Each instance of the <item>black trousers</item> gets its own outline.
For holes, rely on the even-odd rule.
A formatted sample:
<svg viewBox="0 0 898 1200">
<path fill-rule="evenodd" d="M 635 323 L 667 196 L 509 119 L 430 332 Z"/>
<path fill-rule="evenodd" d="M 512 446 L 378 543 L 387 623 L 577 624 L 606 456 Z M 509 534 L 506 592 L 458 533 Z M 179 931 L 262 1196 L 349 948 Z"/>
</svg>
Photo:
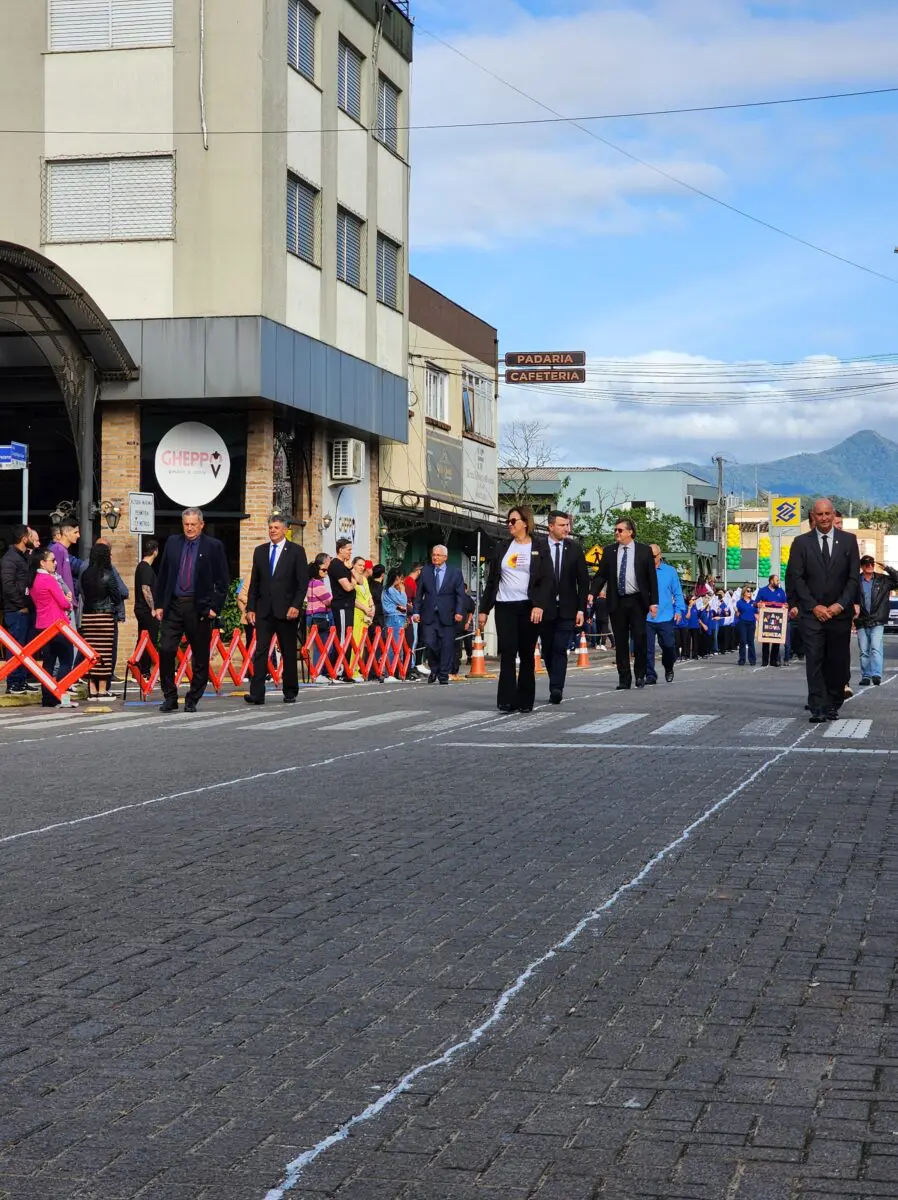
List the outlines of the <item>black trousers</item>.
<svg viewBox="0 0 898 1200">
<path fill-rule="evenodd" d="M 535 649 L 540 627 L 531 621 L 532 606 L 529 600 L 512 602 L 497 602 L 494 610 L 500 662 L 500 670 L 497 695 L 497 706 L 526 710 L 532 709 L 535 698 Z M 516 659 L 519 655 L 520 665 L 516 671 Z"/>
<path fill-rule="evenodd" d="M 158 647 L 160 621 L 152 613 L 137 618 L 138 626 L 138 642 L 144 631 L 148 632 L 150 640 L 154 647 Z M 149 677 L 153 664 L 149 653 L 145 652 L 141 657 L 139 664 L 141 672 L 145 677 Z"/>
<path fill-rule="evenodd" d="M 175 679 L 177 655 L 183 634 L 187 637 L 192 653 L 192 680 L 189 686 L 186 699 L 195 703 L 202 697 L 208 684 L 211 630 L 211 620 L 197 613 L 195 602 L 193 597 L 175 597 L 172 601 L 168 614 L 163 617 L 159 649 L 160 669 L 160 681 L 165 699 L 177 701 L 178 695 Z"/>
<path fill-rule="evenodd" d="M 467 633 L 456 635 L 454 646 L 455 646 L 452 663 L 452 675 L 458 674 L 460 670 L 463 652 L 466 654 L 468 663 L 472 661 L 473 647 L 473 633 Z"/>
<path fill-rule="evenodd" d="M 765 666 L 771 665 L 775 666 L 779 665 L 780 659 L 780 644 L 776 643 L 765 643 L 762 643 L 762 665 Z"/>
<path fill-rule="evenodd" d="M 452 670 L 456 631 L 461 629 L 460 625 L 447 626 L 436 622 L 421 625 L 430 671 L 441 680 L 447 680 Z"/>
<path fill-rule="evenodd" d="M 541 644 L 543 663 L 548 674 L 550 691 L 563 691 L 566 679 L 567 663 L 567 652 L 575 627 L 574 619 L 558 619 L 550 621 L 543 621 L 539 627 L 539 636 Z"/>
<path fill-rule="evenodd" d="M 298 620 L 278 619 L 272 615 L 256 618 L 256 647 L 253 657 L 253 672 L 249 692 L 252 700 L 264 700 L 266 679 L 268 668 L 268 656 L 272 638 L 276 635 L 281 653 L 282 681 L 284 698 L 295 698 L 298 694 L 298 668 L 297 664 Z"/>
<path fill-rule="evenodd" d="M 851 621 L 839 619 L 820 622 L 812 614 L 801 612 L 798 619 L 804 648 L 809 706 L 812 712 L 833 709 L 838 710 L 844 701 L 844 689 L 850 673 Z"/>
<path fill-rule="evenodd" d="M 634 658 L 634 668 L 637 679 L 645 677 L 647 664 L 647 635 L 646 626 L 647 610 L 640 594 L 633 594 L 618 597 L 617 606 L 609 616 L 615 639 L 616 661 L 620 682 L 630 682 L 632 677 L 629 654 L 630 644 L 632 639 Z"/>
</svg>

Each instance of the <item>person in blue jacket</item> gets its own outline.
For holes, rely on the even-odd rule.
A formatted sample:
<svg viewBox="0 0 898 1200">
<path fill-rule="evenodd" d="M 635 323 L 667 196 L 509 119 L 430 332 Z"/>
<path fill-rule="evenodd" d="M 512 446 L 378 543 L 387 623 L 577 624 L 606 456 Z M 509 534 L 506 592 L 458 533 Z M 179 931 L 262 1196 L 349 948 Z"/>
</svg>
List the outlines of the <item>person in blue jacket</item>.
<svg viewBox="0 0 898 1200">
<path fill-rule="evenodd" d="M 674 667 L 677 657 L 677 634 L 686 609 L 679 576 L 675 568 L 662 561 L 661 547 L 654 543 L 651 547 L 657 573 L 659 602 L 656 615 L 647 617 L 647 634 L 648 638 L 646 684 L 657 684 L 657 674 L 655 666 L 655 649 L 656 639 L 660 643 L 662 663 L 667 683 L 674 682 Z"/>
<path fill-rule="evenodd" d="M 739 644 L 739 654 L 738 665 L 746 665 L 746 656 L 750 666 L 756 666 L 755 634 L 757 607 L 752 598 L 752 587 L 743 587 L 742 596 L 736 603 Z"/>
<path fill-rule="evenodd" d="M 777 575 L 773 574 L 769 578 L 767 585 L 759 589 L 755 597 L 755 603 L 787 608 L 787 597 Z M 780 644 L 762 642 L 762 666 L 780 667 Z"/>
<path fill-rule="evenodd" d="M 700 630 L 698 601 L 694 594 L 689 598 L 686 614 L 684 619 L 685 633 L 684 644 L 685 658 L 690 659 L 698 659 L 699 635 Z"/>
</svg>

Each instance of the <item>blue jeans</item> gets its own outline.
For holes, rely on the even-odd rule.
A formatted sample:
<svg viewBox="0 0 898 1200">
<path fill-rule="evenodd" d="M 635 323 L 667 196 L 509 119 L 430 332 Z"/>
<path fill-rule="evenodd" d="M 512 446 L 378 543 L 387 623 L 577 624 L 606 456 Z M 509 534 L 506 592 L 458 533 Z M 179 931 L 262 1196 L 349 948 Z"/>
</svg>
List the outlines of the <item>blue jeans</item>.
<svg viewBox="0 0 898 1200">
<path fill-rule="evenodd" d="M 401 648 L 403 641 L 403 634 L 406 628 L 406 622 L 405 617 L 401 616 L 387 618 L 384 630 L 385 639 L 392 633 L 392 645 L 388 653 L 385 657 L 385 667 L 384 674 L 392 676 L 397 674 L 401 655 Z M 417 630 L 416 624 L 413 628 Z"/>
<path fill-rule="evenodd" d="M 755 633 L 755 623 L 739 621 L 738 625 L 739 645 L 739 665 L 745 665 L 747 655 L 749 665 L 756 666 Z"/>
<path fill-rule="evenodd" d="M 14 611 L 4 612 L 4 623 L 9 634 L 21 645 L 26 644 L 29 639 L 31 616 L 29 612 Z M 6 678 L 6 692 L 22 690 L 28 680 L 30 673 L 24 666 L 19 666 Z"/>
<path fill-rule="evenodd" d="M 862 678 L 870 679 L 882 676 L 883 668 L 883 657 L 884 625 L 879 625 L 864 627 L 858 627 L 857 634 Z"/>
<path fill-rule="evenodd" d="M 677 627 L 674 620 L 662 622 L 646 621 L 647 641 L 647 657 L 646 678 L 657 681 L 657 674 L 655 668 L 655 645 L 656 637 L 661 647 L 662 666 L 666 672 L 673 669 L 677 656 L 676 631 Z"/>
</svg>

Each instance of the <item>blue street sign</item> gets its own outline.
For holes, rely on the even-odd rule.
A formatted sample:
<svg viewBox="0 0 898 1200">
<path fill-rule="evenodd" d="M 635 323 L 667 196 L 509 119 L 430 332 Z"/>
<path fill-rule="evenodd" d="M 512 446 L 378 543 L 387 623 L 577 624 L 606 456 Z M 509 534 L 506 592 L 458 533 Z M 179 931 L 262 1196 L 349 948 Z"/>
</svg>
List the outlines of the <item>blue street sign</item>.
<svg viewBox="0 0 898 1200">
<path fill-rule="evenodd" d="M 0 445 L 0 467 L 7 465 L 12 464 L 12 447 L 9 445 Z"/>
<path fill-rule="evenodd" d="M 28 448 L 26 444 L 14 443 L 6 445 L 0 445 L 0 470 L 21 470 L 27 468 L 28 456 Z"/>
<path fill-rule="evenodd" d="M 28 458 L 28 448 L 27 444 L 20 443 L 16 441 L 11 441 L 10 446 L 12 461 L 27 464 Z"/>
</svg>

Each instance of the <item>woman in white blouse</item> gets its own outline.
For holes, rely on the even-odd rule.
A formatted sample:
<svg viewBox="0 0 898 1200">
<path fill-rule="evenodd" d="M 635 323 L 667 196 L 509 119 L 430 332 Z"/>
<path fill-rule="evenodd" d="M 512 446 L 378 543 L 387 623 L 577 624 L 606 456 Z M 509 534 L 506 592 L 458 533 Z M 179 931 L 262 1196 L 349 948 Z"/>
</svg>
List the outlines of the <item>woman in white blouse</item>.
<svg viewBox="0 0 898 1200">
<path fill-rule="evenodd" d="M 544 609 L 551 598 L 552 574 L 546 542 L 534 536 L 534 516 L 529 506 L 518 506 L 510 510 L 507 521 L 511 541 L 500 543 L 490 561 L 481 606 L 479 622 L 481 631 L 494 607 L 500 665 L 497 702 L 500 713 L 532 712 L 535 695 L 535 650 Z M 516 673 L 516 660 L 519 656 L 520 664 Z"/>
</svg>

